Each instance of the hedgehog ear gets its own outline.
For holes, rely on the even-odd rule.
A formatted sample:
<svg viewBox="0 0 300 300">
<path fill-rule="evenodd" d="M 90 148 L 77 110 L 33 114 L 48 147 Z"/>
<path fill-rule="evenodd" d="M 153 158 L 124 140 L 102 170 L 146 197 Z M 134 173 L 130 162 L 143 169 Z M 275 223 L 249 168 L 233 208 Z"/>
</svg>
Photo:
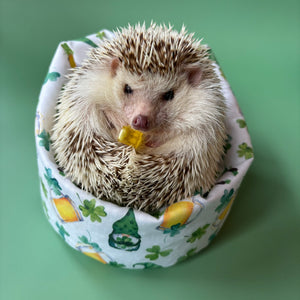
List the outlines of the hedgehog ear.
<svg viewBox="0 0 300 300">
<path fill-rule="evenodd" d="M 202 79 L 202 75 L 203 73 L 200 67 L 198 65 L 197 67 L 193 66 L 194 67 L 187 67 L 186 66 L 185 71 L 187 75 L 187 79 L 190 85 L 194 86 L 198 86 L 200 83 Z"/>
<path fill-rule="evenodd" d="M 120 63 L 118 58 L 113 58 L 110 62 L 110 67 L 111 75 L 114 77 L 115 76 Z"/>
</svg>

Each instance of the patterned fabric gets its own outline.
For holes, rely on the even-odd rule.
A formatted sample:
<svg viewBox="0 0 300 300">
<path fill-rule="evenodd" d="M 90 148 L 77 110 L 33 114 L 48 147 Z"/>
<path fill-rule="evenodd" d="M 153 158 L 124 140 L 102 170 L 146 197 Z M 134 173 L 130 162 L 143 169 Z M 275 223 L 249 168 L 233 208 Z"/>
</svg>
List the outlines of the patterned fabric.
<svg viewBox="0 0 300 300">
<path fill-rule="evenodd" d="M 105 30 L 98 33 L 76 41 L 63 42 L 58 46 L 42 88 L 36 113 L 35 132 L 42 201 L 45 213 L 50 223 L 55 230 L 70 246 L 103 263 L 123 268 L 150 268 L 167 267 L 184 260 L 198 252 L 209 244 L 216 236 L 228 215 L 242 180 L 253 160 L 253 152 L 250 139 L 245 121 L 231 90 L 216 61 L 216 69 L 222 81 L 223 92 L 229 107 L 227 118 L 228 137 L 226 146 L 225 169 L 215 185 L 208 194 L 203 195 L 201 191 L 196 191 L 193 196 L 163 209 L 159 216 L 154 216 L 129 208 L 121 207 L 99 199 L 75 186 L 56 165 L 51 147 L 51 141 L 50 132 L 54 121 L 55 107 L 59 93 L 66 81 L 65 75 L 69 74 L 70 69 L 80 65 L 90 47 L 96 47 L 105 38 L 110 38 L 114 35 L 110 32 Z M 216 60 L 212 52 L 211 59 Z"/>
</svg>

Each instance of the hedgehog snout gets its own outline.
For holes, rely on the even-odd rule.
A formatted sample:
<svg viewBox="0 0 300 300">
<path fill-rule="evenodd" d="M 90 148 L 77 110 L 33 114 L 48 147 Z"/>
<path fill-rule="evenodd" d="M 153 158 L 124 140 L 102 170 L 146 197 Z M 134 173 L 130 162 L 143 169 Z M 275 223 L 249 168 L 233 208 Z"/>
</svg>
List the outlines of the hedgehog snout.
<svg viewBox="0 0 300 300">
<path fill-rule="evenodd" d="M 140 115 L 135 116 L 132 121 L 132 127 L 137 130 L 146 131 L 150 129 L 150 123 L 148 117 L 144 115 L 138 114 Z"/>
</svg>

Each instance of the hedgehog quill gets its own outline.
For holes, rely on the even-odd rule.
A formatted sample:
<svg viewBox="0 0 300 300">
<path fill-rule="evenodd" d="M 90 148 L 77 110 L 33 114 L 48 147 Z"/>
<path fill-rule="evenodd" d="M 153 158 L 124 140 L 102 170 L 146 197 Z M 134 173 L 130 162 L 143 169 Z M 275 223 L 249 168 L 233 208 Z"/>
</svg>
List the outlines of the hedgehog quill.
<svg viewBox="0 0 300 300">
<path fill-rule="evenodd" d="M 77 185 L 100 199 L 152 213 L 163 207 L 193 195 L 195 191 L 207 191 L 215 184 L 216 178 L 222 167 L 222 160 L 226 131 L 224 122 L 226 111 L 226 107 L 219 80 L 212 62 L 209 57 L 209 48 L 196 39 L 183 28 L 178 32 L 164 25 L 151 24 L 148 29 L 143 25 L 130 26 L 116 31 L 113 39 L 107 39 L 97 48 L 90 50 L 87 59 L 69 75 L 68 81 L 58 100 L 55 122 L 52 132 L 53 146 L 57 163 L 71 179 Z M 137 149 L 119 142 L 118 137 L 122 127 L 129 126 L 143 133 L 143 143 Z"/>
</svg>

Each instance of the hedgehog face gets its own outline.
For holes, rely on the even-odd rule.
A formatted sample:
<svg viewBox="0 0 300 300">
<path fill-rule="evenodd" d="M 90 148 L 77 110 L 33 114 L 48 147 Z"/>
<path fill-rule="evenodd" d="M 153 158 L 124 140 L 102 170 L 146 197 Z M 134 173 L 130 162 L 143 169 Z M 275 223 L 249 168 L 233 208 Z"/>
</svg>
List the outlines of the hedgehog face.
<svg viewBox="0 0 300 300">
<path fill-rule="evenodd" d="M 126 125 L 130 124 L 134 128 L 144 132 L 147 141 L 146 145 L 150 147 L 157 147 L 165 143 L 177 135 L 185 133 L 190 130 L 192 126 L 196 125 L 191 115 L 195 109 L 194 94 L 199 95 L 198 87 L 201 80 L 201 69 L 192 69 L 184 68 L 176 74 L 169 75 L 162 75 L 158 73 L 145 72 L 140 75 L 135 74 L 127 70 L 122 66 L 116 67 L 114 59 L 111 66 L 112 70 L 113 84 L 112 88 L 113 92 L 113 96 L 121 105 L 121 119 L 126 121 Z"/>
<path fill-rule="evenodd" d="M 205 135 L 208 129 L 213 133 L 223 120 L 224 110 L 223 99 L 221 95 L 219 81 L 213 69 L 212 63 L 209 58 L 208 47 L 193 39 L 192 35 L 187 35 L 184 28 L 178 33 L 170 28 L 153 26 L 147 29 L 143 26 L 136 26 L 115 33 L 115 38 L 111 40 L 105 40 L 101 47 L 92 50 L 87 65 L 84 69 L 85 75 L 81 85 L 80 95 L 85 95 L 88 102 L 97 103 L 93 108 L 88 110 L 90 115 L 95 114 L 95 118 L 89 118 L 93 132 L 95 127 L 104 128 L 110 137 L 116 140 L 122 127 L 128 125 L 143 132 L 148 146 L 156 148 L 183 135 Z"/>
</svg>

